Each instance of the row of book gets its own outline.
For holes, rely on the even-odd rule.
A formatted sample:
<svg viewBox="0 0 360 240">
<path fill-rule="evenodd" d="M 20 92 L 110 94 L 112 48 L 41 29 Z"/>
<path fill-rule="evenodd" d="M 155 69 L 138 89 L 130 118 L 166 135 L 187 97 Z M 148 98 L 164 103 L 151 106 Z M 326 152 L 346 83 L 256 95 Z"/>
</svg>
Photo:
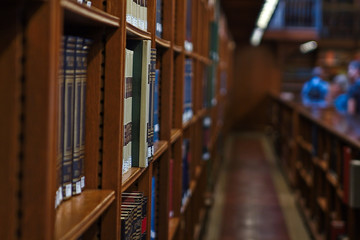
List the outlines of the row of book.
<svg viewBox="0 0 360 240">
<path fill-rule="evenodd" d="M 193 51 L 192 36 L 192 0 L 187 0 L 186 11 L 186 27 L 184 47 L 185 50 L 191 52 Z"/>
<path fill-rule="evenodd" d="M 139 41 L 135 40 L 128 43 L 126 50 L 125 69 L 124 115 L 124 134 L 123 157 L 123 174 L 127 172 L 131 167 L 148 167 L 148 162 L 152 160 L 154 153 L 154 141 L 159 141 L 159 72 L 156 68 L 156 49 L 152 49 L 150 40 Z"/>
<path fill-rule="evenodd" d="M 182 186 L 181 211 L 183 211 L 183 207 L 184 207 L 186 202 L 191 195 L 190 182 L 190 177 L 191 179 L 190 172 L 191 159 L 190 146 L 190 139 L 183 139 L 182 148 Z"/>
<path fill-rule="evenodd" d="M 162 23 L 162 0 L 157 0 L 156 3 L 156 36 L 160 37 L 161 39 L 163 30 Z"/>
<path fill-rule="evenodd" d="M 185 69 L 184 86 L 183 113 L 182 119 L 183 123 L 185 123 L 190 120 L 191 120 L 193 116 L 192 103 L 192 89 L 193 69 L 193 60 L 188 58 L 186 59 L 185 60 Z"/>
<path fill-rule="evenodd" d="M 130 240 L 145 240 L 147 233 L 147 203 L 148 201 L 146 196 L 144 196 L 142 192 L 132 192 L 128 193 L 124 192 L 126 193 L 122 193 L 121 216 L 121 239 Z"/>
<path fill-rule="evenodd" d="M 142 30 L 147 31 L 148 27 L 147 20 L 147 13 L 148 1 L 146 0 L 127 0 L 126 5 L 126 21 L 132 25 Z"/>
<path fill-rule="evenodd" d="M 87 71 L 87 58 L 88 50 L 91 44 L 91 40 L 85 38 L 74 36 L 64 36 L 62 39 L 60 53 L 60 60 L 58 96 L 58 147 L 57 170 L 58 168 L 57 180 L 58 188 L 56 192 L 55 207 L 59 206 L 63 199 L 68 199 L 74 195 L 80 194 L 85 185 L 84 168 L 85 138 L 85 109 L 86 93 Z"/>
</svg>

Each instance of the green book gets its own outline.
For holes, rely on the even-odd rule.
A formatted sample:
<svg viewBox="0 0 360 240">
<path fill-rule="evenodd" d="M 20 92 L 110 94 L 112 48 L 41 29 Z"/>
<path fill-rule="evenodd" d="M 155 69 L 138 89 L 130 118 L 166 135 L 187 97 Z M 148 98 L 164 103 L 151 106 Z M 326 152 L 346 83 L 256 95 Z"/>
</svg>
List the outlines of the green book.
<svg viewBox="0 0 360 240">
<path fill-rule="evenodd" d="M 128 43 L 128 47 L 134 51 L 133 60 L 133 78 L 132 109 L 132 167 L 148 167 L 148 149 L 147 136 L 149 120 L 149 101 L 150 81 L 149 72 L 150 58 L 151 40 L 144 40 L 142 41 L 132 41 Z"/>
</svg>

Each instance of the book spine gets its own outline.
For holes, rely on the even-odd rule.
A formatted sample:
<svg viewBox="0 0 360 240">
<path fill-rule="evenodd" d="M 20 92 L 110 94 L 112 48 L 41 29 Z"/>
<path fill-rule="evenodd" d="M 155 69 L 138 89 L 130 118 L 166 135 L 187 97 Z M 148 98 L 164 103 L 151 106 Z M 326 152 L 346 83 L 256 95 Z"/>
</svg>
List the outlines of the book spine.
<svg viewBox="0 0 360 240">
<path fill-rule="evenodd" d="M 354 209 L 359 209 L 360 207 L 360 194 L 359 190 L 360 178 L 360 160 L 352 160 L 350 163 L 350 174 L 349 178 L 350 178 L 349 182 L 350 186 L 349 193 L 350 193 L 349 200 L 349 206 Z"/>
<path fill-rule="evenodd" d="M 151 185 L 151 209 L 150 226 L 150 238 L 151 240 L 155 240 L 156 238 L 156 228 L 155 230 L 156 222 L 156 201 L 156 180 L 155 176 L 152 176 Z"/>
<path fill-rule="evenodd" d="M 146 240 L 147 234 L 147 216 L 146 211 L 147 213 L 147 207 L 148 199 L 145 195 L 143 198 L 142 204 L 141 221 L 141 238 L 142 240 Z"/>
<path fill-rule="evenodd" d="M 128 121 L 129 115 L 128 117 L 129 111 L 128 113 L 127 94 L 128 82 L 127 78 L 129 77 L 129 50 L 125 48 L 125 83 L 124 90 L 123 119 L 123 149 L 122 168 L 122 174 L 126 173 L 128 169 L 127 168 L 127 164 L 126 166 L 128 156 L 127 141 L 127 133 L 128 135 L 127 126 L 126 128 Z"/>
<path fill-rule="evenodd" d="M 144 8 L 144 19 L 145 31 L 149 30 L 148 29 L 148 23 L 147 19 L 148 13 L 148 0 L 144 0 L 145 7 Z"/>
<path fill-rule="evenodd" d="M 92 44 L 92 40 L 90 39 L 85 38 L 82 50 L 81 67 L 82 65 L 81 86 L 81 108 L 80 113 L 81 111 L 80 120 L 80 173 L 81 185 L 81 189 L 85 189 L 85 136 L 86 130 L 85 132 L 86 110 L 86 97 L 87 75 L 87 58 L 90 46 Z"/>
<path fill-rule="evenodd" d="M 126 0 L 126 22 L 132 24 L 132 13 L 131 9 L 132 5 L 132 0 Z"/>
<path fill-rule="evenodd" d="M 64 60 L 64 83 L 65 87 L 64 92 L 64 154 L 62 162 L 63 169 L 62 170 L 62 176 L 63 198 L 66 199 L 70 198 L 72 195 L 72 168 L 73 146 L 73 122 L 74 90 L 74 71 L 75 53 L 76 37 L 71 36 L 67 36 L 66 39 L 65 51 Z"/>
<path fill-rule="evenodd" d="M 156 68 L 155 75 L 155 84 L 154 89 L 155 87 L 154 94 L 154 143 L 158 141 L 159 141 L 159 132 L 160 128 L 159 123 L 159 83 L 160 71 L 157 69 Z"/>
<path fill-rule="evenodd" d="M 57 187 L 55 203 L 55 207 L 59 206 L 62 201 L 63 197 L 62 190 L 62 163 L 63 155 L 64 147 L 63 149 L 64 139 L 64 43 L 66 39 L 63 35 L 60 48 L 59 70 L 58 87 L 58 142 L 57 147 L 58 145 L 57 153 L 58 151 L 57 164 Z"/>
<path fill-rule="evenodd" d="M 156 62 L 156 50 L 155 48 L 151 48 L 150 64 L 149 73 L 149 82 L 150 86 L 149 97 L 149 116 L 148 143 L 148 156 L 150 162 L 153 158 L 154 154 L 154 105 L 155 86 Z"/>
<path fill-rule="evenodd" d="M 132 146 L 131 150 L 132 160 L 132 167 L 139 167 L 139 162 L 140 154 L 139 156 L 140 144 L 140 114 L 141 94 L 142 66 L 142 52 L 143 44 L 141 43 L 135 46 L 133 54 L 133 79 L 132 83 L 133 88 L 132 109 Z"/>
<path fill-rule="evenodd" d="M 149 110 L 150 88 L 151 84 L 149 72 L 150 67 L 150 63 L 151 41 L 149 40 L 143 40 L 142 63 L 141 91 L 140 120 L 140 130 L 139 153 L 139 167 L 148 167 L 149 157 L 151 158 L 151 150 L 148 145 L 149 141 L 148 142 L 149 130 Z"/>
<path fill-rule="evenodd" d="M 81 193 L 81 175 L 80 170 L 81 172 L 80 159 L 80 126 L 81 120 L 80 116 L 81 112 L 81 98 L 82 80 L 84 72 L 83 73 L 84 68 L 82 66 L 82 59 L 83 55 L 82 51 L 84 39 L 80 37 L 76 37 L 75 54 L 75 65 L 74 70 L 75 68 L 73 99 L 74 99 L 73 114 L 73 148 L 72 171 L 72 195 L 76 195 Z"/>
<path fill-rule="evenodd" d="M 169 218 L 170 218 L 174 217 L 173 200 L 173 175 L 174 163 L 174 159 L 170 158 L 169 167 Z"/>
</svg>

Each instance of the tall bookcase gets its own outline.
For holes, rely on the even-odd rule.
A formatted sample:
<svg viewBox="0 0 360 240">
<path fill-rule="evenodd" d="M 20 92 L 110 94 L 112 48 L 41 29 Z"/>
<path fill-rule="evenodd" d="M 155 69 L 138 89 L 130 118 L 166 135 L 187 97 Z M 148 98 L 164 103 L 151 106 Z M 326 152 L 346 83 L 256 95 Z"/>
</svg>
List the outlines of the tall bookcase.
<svg viewBox="0 0 360 240">
<path fill-rule="evenodd" d="M 156 1 L 147 1 L 148 31 L 141 30 L 126 22 L 126 0 L 93 0 L 91 8 L 72 0 L 31 0 L 27 1 L 5 1 L 1 7 L 0 42 L 0 80 L 1 146 L 0 190 L 3 194 L 0 201 L 0 239 L 111 239 L 121 239 L 121 196 L 124 191 L 141 191 L 149 199 L 147 210 L 147 239 L 150 239 L 151 183 L 153 175 L 157 178 L 156 199 L 156 233 L 158 239 L 194 239 L 199 237 L 205 214 L 205 198 L 209 189 L 208 183 L 216 171 L 208 171 L 222 160 L 217 147 L 223 127 L 223 114 L 227 107 L 227 89 L 231 86 L 233 42 L 228 32 L 225 17 L 220 14 L 217 5 L 204 0 L 192 0 L 189 6 L 186 1 L 174 0 L 162 0 L 162 38 L 156 37 Z M 85 130 L 85 168 L 86 186 L 82 193 L 65 201 L 55 209 L 57 147 L 59 64 L 61 39 L 62 35 L 76 35 L 94 40 L 88 55 Z M 127 173 L 122 174 L 124 74 L 125 50 L 128 40 L 151 40 L 151 47 L 157 50 L 156 66 L 160 71 L 160 140 L 155 145 L 154 157 L 147 168 L 131 168 Z M 185 124 L 182 120 L 185 58 L 193 61 L 192 97 L 193 115 Z M 182 146 L 184 137 L 190 140 L 191 163 L 189 169 L 191 194 L 181 206 Z M 212 97 L 215 101 L 206 105 L 203 100 L 207 92 L 204 88 L 204 82 L 208 82 L 209 77 L 207 73 L 210 66 L 216 69 L 217 75 L 212 77 L 216 87 Z M 192 51 L 185 50 L 184 43 L 186 36 L 186 14 L 189 10 L 192 17 Z M 218 59 L 209 57 L 210 37 L 218 37 Z M 203 119 L 211 117 L 210 140 L 203 142 Z M 169 177 L 173 178 L 172 188 L 173 216 L 169 217 Z M 209 23 L 221 21 L 217 33 L 210 35 Z M 212 153 L 209 161 L 201 160 L 204 146 Z M 174 166 L 173 176 L 169 175 L 170 161 Z"/>
</svg>

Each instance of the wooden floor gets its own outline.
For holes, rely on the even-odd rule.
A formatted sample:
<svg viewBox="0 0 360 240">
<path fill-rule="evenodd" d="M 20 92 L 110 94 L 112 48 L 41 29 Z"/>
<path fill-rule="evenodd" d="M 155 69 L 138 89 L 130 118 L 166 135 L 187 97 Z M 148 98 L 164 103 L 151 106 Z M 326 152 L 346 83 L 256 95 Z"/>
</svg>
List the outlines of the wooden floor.
<svg viewBox="0 0 360 240">
<path fill-rule="evenodd" d="M 284 208 L 281 204 L 281 197 L 277 188 L 273 169 L 274 165 L 267 159 L 267 155 L 261 138 L 247 137 L 234 137 L 228 151 L 228 158 L 223 174 L 220 174 L 219 183 L 215 195 L 215 203 L 210 216 L 210 221 L 205 239 L 210 239 L 231 240 L 235 239 L 244 240 L 284 240 L 299 239 L 290 235 L 302 235 L 298 233 L 290 234 L 289 231 L 289 217 L 285 217 L 283 213 Z M 306 236 L 301 239 L 308 239 Z M 290 208 L 285 208 L 287 212 Z"/>
</svg>

